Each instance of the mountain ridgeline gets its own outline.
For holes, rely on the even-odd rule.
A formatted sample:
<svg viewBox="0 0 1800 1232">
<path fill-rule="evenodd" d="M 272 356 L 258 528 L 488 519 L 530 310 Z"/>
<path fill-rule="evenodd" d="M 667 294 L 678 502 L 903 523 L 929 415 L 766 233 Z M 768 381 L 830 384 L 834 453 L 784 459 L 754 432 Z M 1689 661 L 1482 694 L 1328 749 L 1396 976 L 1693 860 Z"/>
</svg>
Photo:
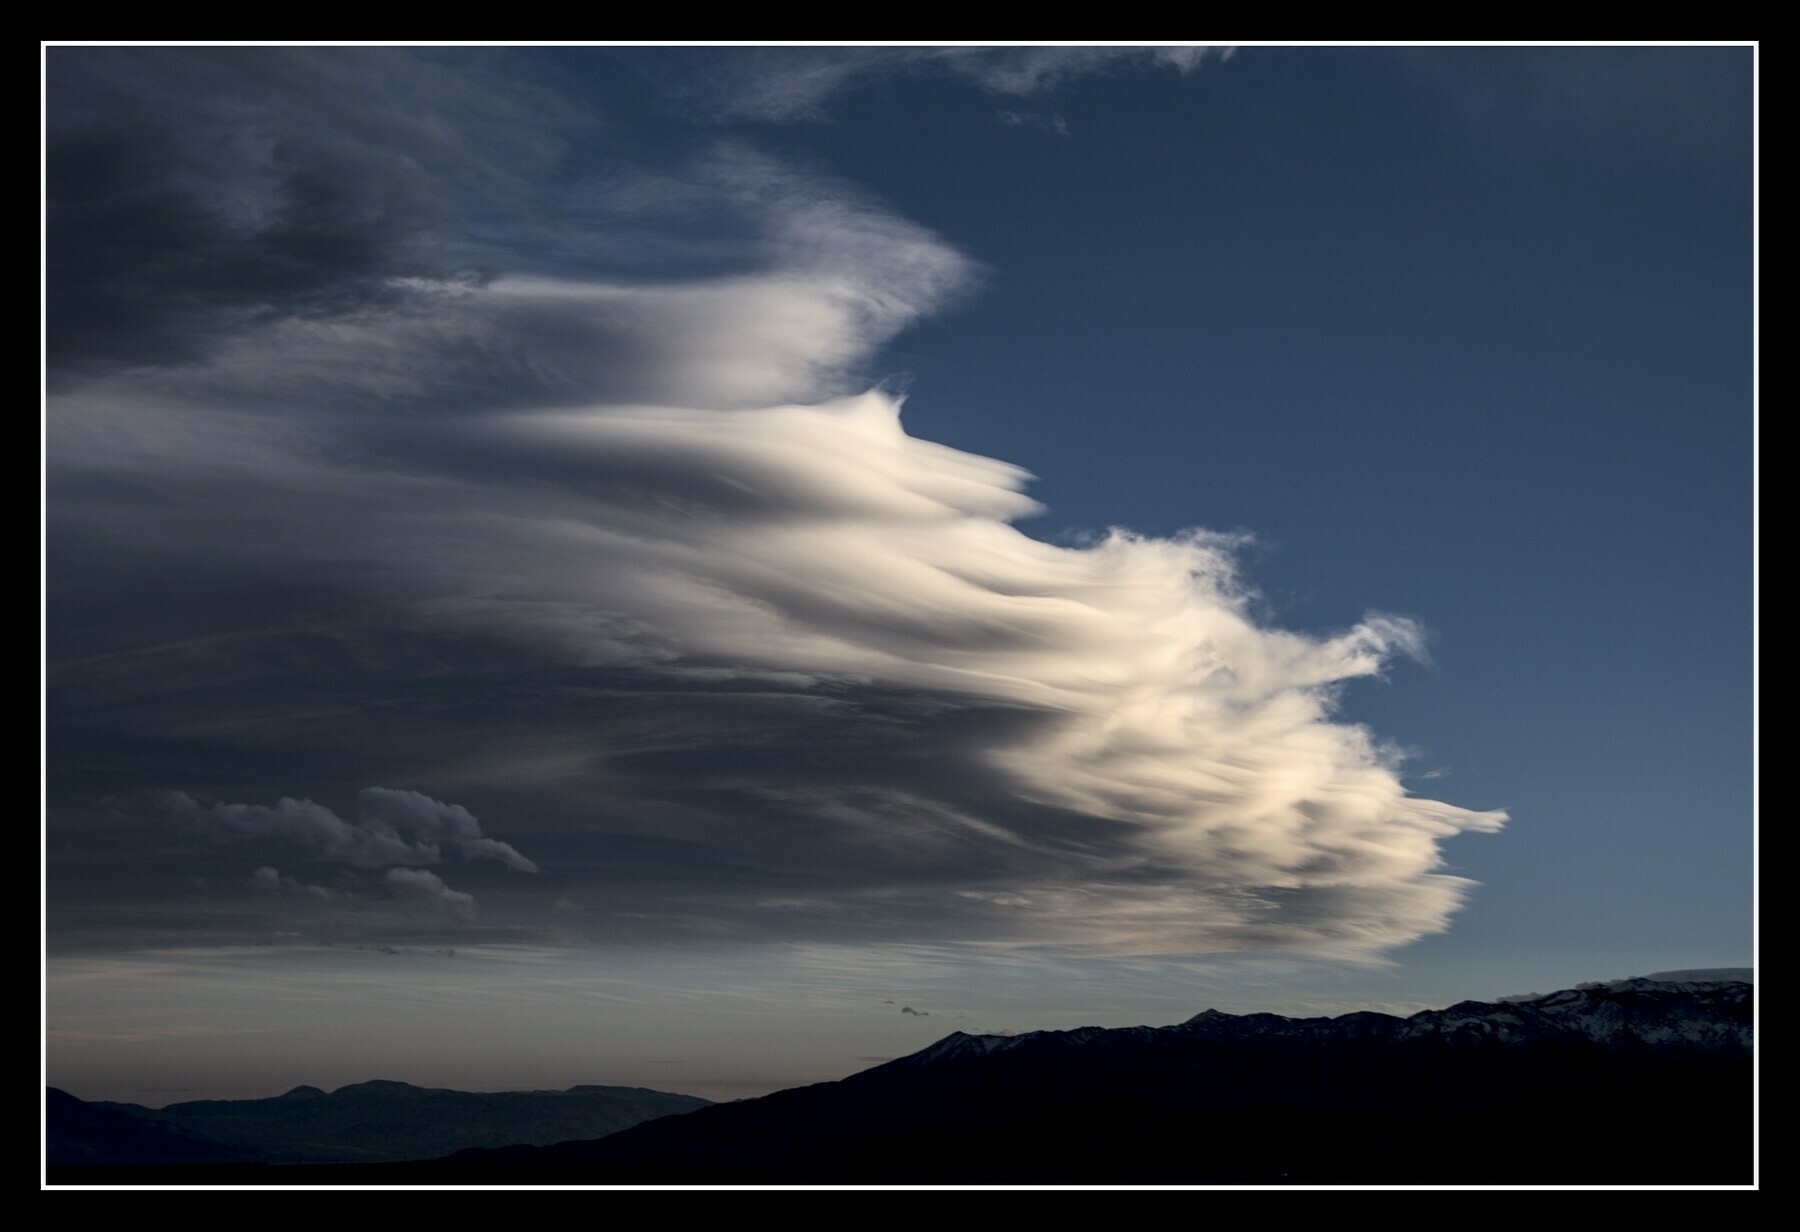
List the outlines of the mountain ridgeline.
<svg viewBox="0 0 1800 1232">
<path fill-rule="evenodd" d="M 277 1169 L 279 1182 L 439 1184 L 818 1183 L 919 1184 L 1739 1184 L 1753 1180 L 1753 985 L 1735 980 L 1650 978 L 1587 986 L 1530 999 L 1463 1003 L 1406 1017 L 1364 1012 L 1323 1019 L 1204 1012 L 1176 1026 L 1034 1032 L 1016 1036 L 952 1034 L 919 1052 L 846 1078 L 654 1120 L 593 1140 L 469 1150 L 426 1163 Z M 240 1168 L 198 1162 L 182 1172 L 222 1179 Z"/>
<path fill-rule="evenodd" d="M 50 1165 L 177 1165 L 234 1161 L 278 1164 L 376 1162 L 428 1159 L 468 1148 L 599 1138 L 653 1118 L 695 1110 L 710 1103 L 699 1097 L 629 1087 L 579 1086 L 562 1091 L 479 1093 L 417 1087 L 402 1082 L 374 1081 L 340 1087 L 331 1094 L 307 1085 L 267 1099 L 192 1101 L 151 1109 L 131 1104 L 81 1101 L 54 1088 L 50 1092 L 48 1151 Z"/>
</svg>

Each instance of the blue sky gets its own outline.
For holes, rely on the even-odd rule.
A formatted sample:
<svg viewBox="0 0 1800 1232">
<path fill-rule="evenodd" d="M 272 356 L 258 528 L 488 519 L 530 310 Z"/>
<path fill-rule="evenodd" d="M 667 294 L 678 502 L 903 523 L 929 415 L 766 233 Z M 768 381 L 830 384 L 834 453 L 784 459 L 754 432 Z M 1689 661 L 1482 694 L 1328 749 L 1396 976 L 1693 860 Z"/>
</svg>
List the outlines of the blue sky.
<svg viewBox="0 0 1800 1232">
<path fill-rule="evenodd" d="M 1198 1011 L 1406 1009 L 1667 969 L 1752 963 L 1755 55 L 1749 47 L 1251 48 L 49 49 L 47 123 L 48 1076 L 81 1096 L 165 1100 L 387 1078 L 469 1087 L 620 1081 L 727 1096 L 834 1077 L 961 1030 L 1176 1021 Z"/>
</svg>

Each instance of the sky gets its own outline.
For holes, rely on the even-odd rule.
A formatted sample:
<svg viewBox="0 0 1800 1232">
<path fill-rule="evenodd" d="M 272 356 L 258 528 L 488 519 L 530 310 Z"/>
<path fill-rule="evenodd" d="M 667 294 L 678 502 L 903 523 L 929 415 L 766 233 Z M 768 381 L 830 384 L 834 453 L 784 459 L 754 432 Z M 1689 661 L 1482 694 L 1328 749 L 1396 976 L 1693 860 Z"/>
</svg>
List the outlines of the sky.
<svg viewBox="0 0 1800 1232">
<path fill-rule="evenodd" d="M 1418 1009 L 1671 969 L 1754 964 L 1755 54 L 1751 47 L 46 47 L 44 68 L 44 899 L 46 1080 L 79 1096 L 154 1104 L 382 1079 L 477 1090 L 619 1083 L 730 1099 L 846 1075 L 949 1034 L 1178 1022 L 1206 1008 L 1305 1014 Z"/>
</svg>

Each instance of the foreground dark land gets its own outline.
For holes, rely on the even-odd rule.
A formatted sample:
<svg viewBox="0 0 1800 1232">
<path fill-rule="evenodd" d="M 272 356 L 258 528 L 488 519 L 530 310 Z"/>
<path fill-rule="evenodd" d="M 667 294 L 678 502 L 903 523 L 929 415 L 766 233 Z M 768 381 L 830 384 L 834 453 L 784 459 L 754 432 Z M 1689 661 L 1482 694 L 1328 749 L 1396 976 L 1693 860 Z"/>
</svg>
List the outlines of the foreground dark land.
<svg viewBox="0 0 1800 1232">
<path fill-rule="evenodd" d="M 289 1166 L 203 1161 L 163 1166 L 52 1166 L 55 1184 L 689 1184 L 829 1183 L 1226 1184 L 1748 1184 L 1754 1179 L 1750 984 L 1672 984 L 1641 980 L 1561 993 L 1523 1004 L 1468 1003 L 1403 1019 L 1373 1013 L 1315 1020 L 1208 1013 L 1175 1027 L 1039 1033 L 1013 1038 L 952 1035 L 920 1053 L 845 1079 L 654 1120 L 597 1140 L 474 1151 L 420 1163 Z"/>
</svg>

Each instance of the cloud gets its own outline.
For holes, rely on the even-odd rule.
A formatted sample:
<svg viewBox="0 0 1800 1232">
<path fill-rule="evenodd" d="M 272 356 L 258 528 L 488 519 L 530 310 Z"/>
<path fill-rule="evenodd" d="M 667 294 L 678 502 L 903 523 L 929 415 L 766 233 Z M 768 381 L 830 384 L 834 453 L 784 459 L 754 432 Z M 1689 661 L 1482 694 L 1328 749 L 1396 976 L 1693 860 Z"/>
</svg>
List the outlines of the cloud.
<svg viewBox="0 0 1800 1232">
<path fill-rule="evenodd" d="M 390 868 L 383 875 L 383 882 L 391 895 L 401 900 L 426 902 L 442 907 L 460 919 L 472 919 L 475 912 L 475 900 L 471 895 L 450 889 L 437 875 L 425 870 L 402 868 Z"/>
<path fill-rule="evenodd" d="M 741 147 L 724 144 L 657 180 L 649 199 L 702 202 L 741 233 L 739 267 L 725 273 L 661 282 L 559 273 L 501 272 L 485 279 L 419 278 L 391 282 L 406 303 L 331 317 L 298 314 L 219 340 L 203 368 L 172 368 L 146 383 L 171 398 L 313 410 L 321 403 L 368 412 L 479 410 L 593 400 L 731 409 L 841 392 L 856 384 L 858 366 L 876 346 L 973 286 L 978 267 L 928 231 L 893 215 L 823 172 L 793 167 Z M 589 225 L 632 229 L 648 206 L 633 193 L 589 204 Z"/>
<path fill-rule="evenodd" d="M 903 1006 L 899 1012 L 904 1015 L 908 1015 L 920 1017 L 930 1016 L 929 1012 L 919 1011 L 909 1006 Z"/>
<path fill-rule="evenodd" d="M 1159 954 L 1246 948 L 1368 953 L 1444 929 L 1470 883 L 1440 872 L 1442 840 L 1504 819 L 1407 795 L 1391 750 L 1333 715 L 1341 688 L 1422 647 L 1416 624 L 1381 614 L 1327 637 L 1259 625 L 1229 538 L 1198 532 L 1162 539 L 1116 530 L 1070 546 L 1032 540 L 1010 524 L 1037 511 L 1020 468 L 910 437 L 895 396 L 874 390 L 852 398 L 743 411 L 610 407 L 468 416 L 362 434 L 355 462 L 260 435 L 205 463 L 222 499 L 250 492 L 269 510 L 335 508 L 331 521 L 274 517 L 234 547 L 234 527 L 197 492 L 183 440 L 94 432 L 82 465 L 107 466 L 106 449 L 131 451 L 121 465 L 180 484 L 186 508 L 166 523 L 142 509 L 111 534 L 213 544 L 223 559 L 331 562 L 343 580 L 380 577 L 389 605 L 343 619 L 375 666 L 337 669 L 353 695 L 431 682 L 431 712 L 366 728 L 373 739 L 444 742 L 435 776 L 457 774 L 459 740 L 493 762 L 532 765 L 514 781 L 566 794 L 545 806 L 604 848 L 647 843 L 615 905 L 641 892 L 671 927 L 738 929 L 773 887 L 830 912 L 760 912 L 795 927 L 874 928 Z M 356 867 L 435 864 L 445 851 L 525 867 L 523 856 L 479 835 L 468 812 L 410 792 L 364 791 L 354 824 L 309 801 L 207 806 L 176 796 L 176 811 L 222 837 L 280 837 Z M 326 677 L 297 678 L 261 636 L 211 646 L 243 689 L 318 690 Z M 499 723 L 477 702 L 504 679 L 512 702 Z M 757 868 L 715 881 L 693 869 Z"/>
<path fill-rule="evenodd" d="M 179 820 L 219 841 L 279 840 L 307 849 L 316 860 L 370 869 L 397 865 L 439 862 L 446 846 L 466 860 L 493 860 L 519 871 L 537 873 L 537 866 L 506 843 L 482 836 L 479 821 L 462 806 L 446 804 L 416 792 L 371 786 L 358 796 L 358 820 L 350 823 L 312 800 L 283 798 L 272 806 L 220 803 L 203 804 L 185 792 L 164 792 L 161 803 Z M 281 878 L 274 868 L 264 867 L 253 873 L 252 882 L 274 887 L 294 880 Z"/>
<path fill-rule="evenodd" d="M 250 888 L 264 894 L 294 894 L 320 900 L 330 900 L 336 897 L 333 891 L 325 887 L 304 883 L 290 876 L 283 876 L 274 867 L 263 866 L 256 869 L 246 881 Z"/>
<path fill-rule="evenodd" d="M 573 127 L 570 108 L 519 81 L 495 90 L 485 63 L 466 56 L 454 62 L 395 49 L 217 48 L 50 48 L 46 54 L 46 338 L 50 370 L 55 379 L 203 360 L 230 339 L 290 320 L 329 323 L 402 306 L 412 297 L 402 278 L 480 276 L 445 238 L 466 230 L 477 205 L 519 195 L 562 147 L 542 122 L 552 116 Z"/>
<path fill-rule="evenodd" d="M 59 316 L 48 325 L 59 346 L 89 349 L 86 383 L 55 393 L 47 420 L 50 742 L 58 767 L 106 766 L 106 789 L 183 782 L 268 798 L 318 784 L 416 782 L 525 817 L 560 879 L 533 898 L 484 894 L 484 918 L 551 919 L 594 936 L 970 941 L 1150 954 L 1282 949 L 1360 958 L 1444 929 L 1471 884 L 1444 872 L 1443 842 L 1505 819 L 1408 794 L 1396 752 L 1337 714 L 1343 689 L 1423 650 L 1417 623 L 1381 613 L 1326 635 L 1270 627 L 1236 566 L 1238 540 L 1201 531 L 1160 538 L 1117 529 L 1065 544 L 1034 540 L 1016 525 L 1040 512 L 1023 468 L 911 436 L 892 388 L 855 383 L 882 343 L 971 287 L 979 267 L 947 243 L 822 172 L 726 144 L 538 192 L 484 152 L 527 121 L 529 92 L 445 82 L 443 63 L 397 56 L 377 130 L 331 119 L 330 86 L 363 60 L 129 56 L 110 95 L 100 59 L 59 80 L 57 134 L 99 133 L 157 97 L 163 73 L 196 81 L 157 122 L 180 145 L 190 109 L 200 134 L 275 133 L 305 168 L 340 166 L 353 204 L 360 156 L 409 151 L 401 220 L 343 261 L 256 307 L 191 271 L 236 260 L 225 203 L 270 172 L 266 142 L 201 167 L 192 259 L 160 238 L 121 252 L 108 282 L 51 272 L 106 315 L 115 283 L 167 291 L 191 353 L 157 349 L 142 320 L 102 347 Z M 351 818 L 289 793 L 268 806 L 165 797 L 173 816 L 215 841 L 285 843 L 315 860 L 381 873 L 384 891 L 461 909 L 473 903 L 422 870 L 451 856 L 533 872 L 534 861 L 482 831 L 472 810 L 406 789 L 365 789 Z M 1007 97 L 1033 97 L 1078 74 L 1152 62 L 1193 69 L 1198 49 L 1008 49 L 811 58 L 835 92 L 877 68 L 950 72 Z M 469 224 L 483 201 L 513 223 L 475 247 L 516 257 L 516 268 L 474 280 L 453 276 L 462 252 L 404 238 Z M 683 268 L 660 278 L 599 268 L 636 244 Z M 78 797 L 127 859 L 153 840 Z M 71 228 L 125 199 L 72 184 Z M 412 73 L 433 101 L 414 126 L 404 101 Z M 563 232 L 598 235 L 590 248 L 525 215 L 541 199 Z M 739 260 L 721 261 L 696 236 L 728 236 Z M 521 157 L 554 163 L 557 142 L 537 138 Z"/>
<path fill-rule="evenodd" d="M 370 825 L 396 830 L 404 829 L 451 847 L 467 859 L 491 859 L 518 871 L 536 873 L 539 867 L 506 843 L 482 836 L 480 823 L 466 808 L 434 800 L 420 792 L 369 786 L 361 791 L 358 798 L 359 815 Z"/>
<path fill-rule="evenodd" d="M 1021 98 L 1041 95 L 1079 77 L 1131 68 L 1169 68 L 1186 75 L 1208 58 L 1228 59 L 1231 48 L 1192 45 L 1157 47 L 1087 46 L 796 48 L 730 49 L 708 59 L 703 70 L 673 84 L 679 99 L 716 119 L 742 119 L 779 123 L 828 119 L 830 105 L 860 86 L 895 75 L 945 75 L 965 81 L 989 93 Z"/>
<path fill-rule="evenodd" d="M 1007 109 L 1003 109 L 996 113 L 998 120 L 1003 124 L 1010 127 L 1033 127 L 1040 128 L 1059 136 L 1068 136 L 1071 130 L 1064 117 L 1054 112 L 1029 112 Z"/>
<path fill-rule="evenodd" d="M 1232 48 L 1201 45 L 1156 47 L 1007 47 L 939 49 L 939 59 L 954 73 L 969 78 L 990 92 L 1018 96 L 1031 96 L 1050 90 L 1076 77 L 1136 66 L 1172 69 L 1186 76 L 1209 57 L 1230 58 Z"/>
</svg>

